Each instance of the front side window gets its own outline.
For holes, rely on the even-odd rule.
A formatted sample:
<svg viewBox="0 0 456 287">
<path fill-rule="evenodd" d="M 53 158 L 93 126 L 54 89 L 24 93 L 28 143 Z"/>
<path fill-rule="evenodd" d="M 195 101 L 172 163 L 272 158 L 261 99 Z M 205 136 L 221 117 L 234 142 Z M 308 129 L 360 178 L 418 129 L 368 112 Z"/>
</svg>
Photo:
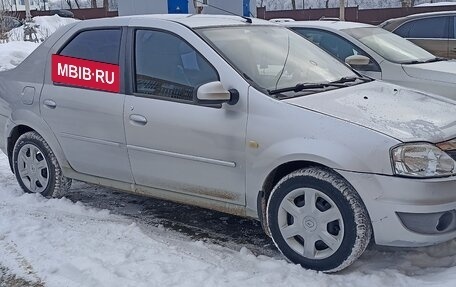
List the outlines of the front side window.
<svg viewBox="0 0 456 287">
<path fill-rule="evenodd" d="M 245 26 L 215 27 L 201 28 L 196 31 L 212 46 L 247 79 L 254 83 L 259 87 L 268 90 L 286 88 L 304 83 L 319 83 L 336 81 L 346 77 L 353 77 L 357 76 L 352 70 L 307 40 L 293 32 L 283 27 L 253 25 L 255 26 Z"/>
<path fill-rule="evenodd" d="M 135 49 L 135 89 L 136 93 L 158 96 L 168 99 L 192 102 L 194 92 L 200 85 L 219 80 L 217 72 L 195 49 L 182 39 L 172 34 L 160 31 L 144 30 L 136 30 Z"/>
<path fill-rule="evenodd" d="M 366 27 L 362 28 L 343 29 L 343 31 L 356 39 L 381 56 L 391 62 L 404 64 L 412 62 L 425 62 L 435 58 L 435 56 L 420 47 L 405 39 L 397 35 L 383 29 L 376 27 Z"/>
<path fill-rule="evenodd" d="M 370 58 L 370 64 L 365 66 L 359 67 L 366 71 L 380 71 L 380 69 L 373 59 L 369 55 L 349 41 L 331 32 L 314 29 L 300 28 L 293 28 L 293 30 L 307 39 L 320 47 L 344 63 L 347 57 L 355 55 L 362 55 Z"/>
<path fill-rule="evenodd" d="M 119 59 L 121 36 L 121 29 L 104 29 L 102 30 L 90 30 L 81 32 L 75 37 L 60 51 L 59 55 L 82 59 L 118 65 Z"/>
<path fill-rule="evenodd" d="M 433 17 L 431 18 L 427 18 L 413 21 L 409 33 L 408 38 L 438 38 L 447 39 L 449 36 L 449 17 Z"/>
</svg>

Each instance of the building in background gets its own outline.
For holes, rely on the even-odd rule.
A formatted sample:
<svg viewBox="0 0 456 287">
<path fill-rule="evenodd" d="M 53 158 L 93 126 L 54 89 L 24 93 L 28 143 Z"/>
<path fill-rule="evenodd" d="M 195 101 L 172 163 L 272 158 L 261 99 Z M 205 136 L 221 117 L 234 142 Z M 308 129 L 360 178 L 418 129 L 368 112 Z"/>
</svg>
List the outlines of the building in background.
<svg viewBox="0 0 456 287">
<path fill-rule="evenodd" d="M 133 0 L 118 0 L 118 7 L 119 15 L 155 14 L 229 14 L 227 11 L 237 15 L 256 17 L 256 0 Z"/>
</svg>

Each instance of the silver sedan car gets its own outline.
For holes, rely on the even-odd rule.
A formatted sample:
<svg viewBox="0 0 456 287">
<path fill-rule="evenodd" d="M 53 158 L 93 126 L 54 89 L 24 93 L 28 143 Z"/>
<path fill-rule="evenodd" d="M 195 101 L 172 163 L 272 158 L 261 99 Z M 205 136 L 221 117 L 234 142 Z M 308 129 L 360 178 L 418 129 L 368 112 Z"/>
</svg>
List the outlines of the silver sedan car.
<svg viewBox="0 0 456 287">
<path fill-rule="evenodd" d="M 437 57 L 411 42 L 379 27 L 361 23 L 334 21 L 296 21 L 283 24 L 314 43 L 341 61 L 349 64 L 363 74 L 371 77 L 407 87 L 447 97 L 456 100 L 456 61 Z"/>
<path fill-rule="evenodd" d="M 63 196 L 74 179 L 145 195 L 203 207 L 260 220 L 265 230 L 286 258 L 306 268 L 331 272 L 342 270 L 354 262 L 364 251 L 371 240 L 381 245 L 410 247 L 435 244 L 456 238 L 456 105 L 438 98 L 397 86 L 364 78 L 316 46 L 286 28 L 263 21 L 240 17 L 179 15 L 175 16 L 141 16 L 81 21 L 58 30 L 15 69 L 0 73 L 0 147 L 7 156 L 19 184 L 25 192 L 51 197 Z"/>
</svg>

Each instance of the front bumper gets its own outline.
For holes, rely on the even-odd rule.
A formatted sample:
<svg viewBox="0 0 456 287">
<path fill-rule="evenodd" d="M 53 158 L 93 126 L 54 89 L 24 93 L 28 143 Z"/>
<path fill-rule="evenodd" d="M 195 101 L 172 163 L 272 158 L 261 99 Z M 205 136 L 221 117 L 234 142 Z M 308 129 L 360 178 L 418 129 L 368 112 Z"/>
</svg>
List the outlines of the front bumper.
<svg viewBox="0 0 456 287">
<path fill-rule="evenodd" d="M 447 178 L 429 179 L 416 179 L 341 171 L 337 171 L 357 190 L 364 202 L 370 216 L 374 233 L 375 242 L 380 245 L 407 247 L 413 247 L 433 245 L 456 238 L 456 176 Z"/>
</svg>

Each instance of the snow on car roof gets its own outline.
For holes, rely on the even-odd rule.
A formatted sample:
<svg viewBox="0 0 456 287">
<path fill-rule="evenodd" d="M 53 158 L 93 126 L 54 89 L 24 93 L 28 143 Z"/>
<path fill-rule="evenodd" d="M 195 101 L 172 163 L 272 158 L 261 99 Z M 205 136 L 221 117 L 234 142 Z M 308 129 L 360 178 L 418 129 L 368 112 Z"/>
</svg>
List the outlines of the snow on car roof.
<svg viewBox="0 0 456 287">
<path fill-rule="evenodd" d="M 355 28 L 374 27 L 374 26 L 367 24 L 355 22 L 339 21 L 296 21 L 294 22 L 280 23 L 281 25 L 289 27 L 314 27 L 332 29 L 337 30 L 341 30 Z"/>
<path fill-rule="evenodd" d="M 274 25 L 274 23 L 256 18 L 252 18 L 252 24 L 247 23 L 245 19 L 240 16 L 222 15 L 203 15 L 181 14 L 152 14 L 150 15 L 142 15 L 126 16 L 89 20 L 85 20 L 86 24 L 90 24 L 94 26 L 111 25 L 127 25 L 134 20 L 136 24 L 139 21 L 147 25 L 147 20 L 162 20 L 180 23 L 191 28 L 214 26 L 223 26 L 240 25 L 244 24 L 249 25 Z"/>
</svg>

